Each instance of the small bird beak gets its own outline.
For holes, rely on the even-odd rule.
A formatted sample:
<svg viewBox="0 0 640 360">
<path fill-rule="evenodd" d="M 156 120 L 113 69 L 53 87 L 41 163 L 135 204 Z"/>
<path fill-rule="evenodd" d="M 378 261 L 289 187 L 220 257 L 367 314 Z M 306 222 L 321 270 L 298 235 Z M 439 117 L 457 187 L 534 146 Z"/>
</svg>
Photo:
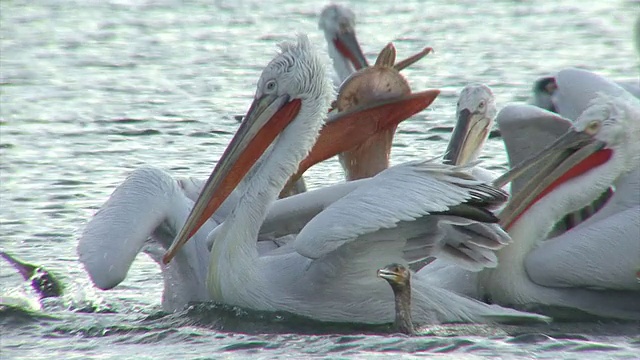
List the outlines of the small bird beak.
<svg viewBox="0 0 640 360">
<path fill-rule="evenodd" d="M 346 28 L 339 32 L 333 40 L 336 48 L 344 57 L 350 61 L 356 70 L 359 70 L 369 66 L 369 65 L 361 49 L 356 37 L 354 29 Z"/>
<path fill-rule="evenodd" d="M 448 164 L 459 165 L 467 164 L 471 158 L 479 152 L 487 139 L 489 133 L 489 129 L 493 120 L 479 113 L 473 113 L 468 109 L 463 109 L 459 112 L 457 123 L 452 134 L 448 147 L 444 156 L 443 161 Z"/>
<path fill-rule="evenodd" d="M 285 190 L 294 184 L 311 166 L 328 159 L 338 154 L 352 149 L 361 144 L 374 135 L 387 129 L 394 128 L 400 123 L 428 107 L 436 98 L 439 94 L 440 90 L 432 89 L 403 96 L 390 100 L 380 101 L 362 106 L 357 106 L 348 110 L 330 115 L 320 133 L 319 138 L 309 154 L 300 164 L 297 172 L 290 179 L 286 186 Z"/>
<path fill-rule="evenodd" d="M 15 258 L 9 254 L 3 251 L 0 251 L 0 257 L 4 258 L 8 262 L 12 265 L 18 270 L 25 280 L 29 280 L 30 277 L 33 276 L 37 268 L 36 266 L 23 262 Z"/>
<path fill-rule="evenodd" d="M 382 268 L 377 270 L 377 275 L 378 277 L 389 281 L 398 282 L 398 278 L 399 276 L 397 273 L 387 269 L 388 268 Z"/>
<path fill-rule="evenodd" d="M 290 101 L 288 95 L 264 95 L 253 102 L 238 130 L 212 172 L 182 229 L 163 258 L 165 264 L 169 263 L 176 253 L 207 220 L 219 207 L 274 140 L 291 122 L 298 115 L 301 105 L 301 99 L 294 99 Z"/>
<path fill-rule="evenodd" d="M 612 157 L 612 150 L 605 147 L 605 143 L 584 132 L 571 129 L 547 148 L 531 158 L 522 162 L 494 181 L 493 185 L 499 188 L 523 174 L 529 168 L 541 164 L 541 169 L 527 183 L 519 193 L 513 195 L 507 206 L 499 213 L 500 225 L 507 230 L 533 205 L 556 188 L 566 182 L 585 173 L 590 170 L 607 162 Z"/>
</svg>

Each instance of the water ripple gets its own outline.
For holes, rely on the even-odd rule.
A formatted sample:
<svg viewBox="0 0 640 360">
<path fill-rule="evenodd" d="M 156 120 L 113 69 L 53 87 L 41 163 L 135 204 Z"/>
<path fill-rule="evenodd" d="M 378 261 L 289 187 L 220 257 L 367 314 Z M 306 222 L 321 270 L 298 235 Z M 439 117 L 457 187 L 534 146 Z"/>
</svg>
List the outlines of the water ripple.
<svg viewBox="0 0 640 360">
<path fill-rule="evenodd" d="M 239 124 L 235 117 L 248 109 L 260 71 L 274 54 L 274 44 L 301 30 L 324 50 L 324 38 L 317 28 L 317 16 L 327 1 L 141 1 L 16 1 L 0 1 L 0 22 L 3 34 L 0 44 L 0 155 L 0 247 L 22 258 L 38 262 L 62 274 L 70 290 L 59 303 L 42 303 L 40 312 L 0 305 L 1 350 L 3 358 L 195 358 L 199 356 L 233 358 L 414 358 L 419 356 L 454 357 L 636 358 L 640 348 L 638 324 L 603 323 L 589 324 L 553 324 L 546 327 L 430 326 L 416 339 L 393 334 L 389 326 L 374 327 L 318 323 L 288 314 L 249 313 L 233 308 L 198 305 L 176 314 L 159 313 L 163 280 L 157 265 L 146 256 L 138 256 L 122 285 L 105 292 L 94 289 L 76 254 L 77 237 L 90 217 L 133 169 L 145 165 L 163 168 L 175 176 L 206 178 Z M 632 79 L 638 68 L 629 37 L 637 2 L 520 1 L 458 2 L 435 0 L 427 12 L 422 1 L 352 3 L 358 18 L 358 37 L 369 60 L 388 42 L 394 40 L 400 58 L 428 45 L 437 51 L 403 72 L 414 89 L 440 88 L 441 94 L 428 110 L 399 125 L 391 160 L 392 164 L 441 153 L 455 122 L 455 105 L 459 90 L 469 82 L 485 82 L 493 87 L 499 109 L 510 102 L 522 102 L 529 98 L 532 80 L 562 67 L 581 65 L 617 79 Z M 307 185 L 312 188 L 343 180 L 343 176 L 335 158 L 309 170 Z M 484 165 L 499 172 L 505 170 L 507 161 L 499 134 L 493 131 L 482 159 Z M 1 264 L 1 297 L 30 292 L 20 275 Z"/>
</svg>

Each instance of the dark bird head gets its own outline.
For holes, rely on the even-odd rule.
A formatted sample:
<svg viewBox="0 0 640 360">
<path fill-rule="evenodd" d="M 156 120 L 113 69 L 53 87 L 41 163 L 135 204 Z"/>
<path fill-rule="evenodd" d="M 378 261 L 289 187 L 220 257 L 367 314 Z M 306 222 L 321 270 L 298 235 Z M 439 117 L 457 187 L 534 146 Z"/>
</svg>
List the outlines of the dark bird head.
<svg viewBox="0 0 640 360">
<path fill-rule="evenodd" d="M 394 290 L 396 289 L 400 290 L 410 288 L 410 272 L 405 266 L 398 264 L 394 263 L 386 266 L 382 268 L 377 271 L 377 276 L 381 278 L 386 280 L 391 286 Z"/>
</svg>

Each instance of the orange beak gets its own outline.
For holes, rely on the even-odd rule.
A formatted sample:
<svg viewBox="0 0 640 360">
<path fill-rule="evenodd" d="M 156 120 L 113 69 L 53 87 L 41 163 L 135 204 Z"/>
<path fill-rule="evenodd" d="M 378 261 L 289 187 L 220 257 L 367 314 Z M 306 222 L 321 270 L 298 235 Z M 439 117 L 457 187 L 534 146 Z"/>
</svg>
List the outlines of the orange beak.
<svg viewBox="0 0 640 360">
<path fill-rule="evenodd" d="M 217 210 L 279 134 L 285 129 L 298 114 L 301 106 L 301 99 L 295 99 L 289 101 L 289 96 L 266 95 L 260 98 L 255 99 L 239 129 L 213 170 L 183 227 L 163 258 L 165 264 L 169 263 L 178 251 Z"/>
<path fill-rule="evenodd" d="M 309 154 L 300 164 L 297 172 L 290 179 L 285 188 L 286 189 L 298 180 L 311 166 L 328 159 L 340 153 L 350 150 L 366 141 L 373 136 L 386 130 L 393 129 L 400 123 L 428 107 L 436 98 L 441 91 L 435 89 L 411 94 L 398 98 L 360 107 L 356 107 L 329 117 L 325 125 L 321 130 L 319 138 Z"/>
<path fill-rule="evenodd" d="M 269 95 L 255 100 L 240 127 L 211 174 L 183 227 L 163 258 L 165 264 L 171 261 L 177 252 L 217 210 L 279 134 L 288 126 L 299 113 L 302 100 L 296 99 L 290 101 L 286 95 L 280 96 Z M 430 105 L 440 93 L 437 89 L 409 95 L 405 97 L 349 110 L 331 117 L 323 127 L 318 141 L 307 158 L 301 164 L 298 172 L 299 176 L 312 165 L 358 145 L 374 134 L 387 128 L 396 126 L 400 122 Z"/>
<path fill-rule="evenodd" d="M 609 161 L 614 151 L 606 147 L 606 143 L 596 139 L 591 135 L 583 131 L 577 131 L 572 129 L 539 153 L 515 166 L 508 172 L 492 182 L 495 187 L 501 187 L 512 180 L 521 176 L 530 168 L 537 165 L 543 164 L 529 180 L 520 191 L 512 196 L 507 205 L 500 213 L 500 225 L 507 231 L 525 214 L 530 207 L 553 191 L 561 185 L 574 178 L 581 176 L 585 173 Z"/>
<path fill-rule="evenodd" d="M 355 69 L 356 71 L 369 66 L 367 61 L 359 45 L 354 31 L 346 30 L 337 34 L 333 41 L 336 48 L 345 58 L 349 60 Z"/>
</svg>

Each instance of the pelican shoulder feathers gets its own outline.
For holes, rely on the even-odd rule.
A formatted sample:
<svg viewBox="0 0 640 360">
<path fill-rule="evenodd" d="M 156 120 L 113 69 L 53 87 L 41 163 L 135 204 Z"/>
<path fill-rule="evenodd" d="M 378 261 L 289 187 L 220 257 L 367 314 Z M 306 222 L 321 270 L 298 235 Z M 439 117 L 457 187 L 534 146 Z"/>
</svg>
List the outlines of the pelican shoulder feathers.
<svg viewBox="0 0 640 360">
<path fill-rule="evenodd" d="M 455 236 L 451 238 L 445 235 L 453 235 L 444 224 L 459 226 L 471 225 L 471 221 L 459 217 L 453 209 L 461 204 L 477 205 L 476 211 L 480 212 L 483 220 L 490 222 L 492 216 L 485 208 L 500 204 L 507 200 L 507 194 L 475 179 L 469 174 L 471 167 L 452 167 L 440 164 L 434 161 L 416 161 L 395 166 L 382 172 L 364 184 L 332 204 L 309 222 L 299 235 L 295 242 L 295 248 L 300 254 L 313 259 L 319 258 L 345 244 L 372 233 L 387 229 L 394 229 L 395 235 L 389 238 L 397 238 L 399 232 L 405 239 L 420 239 L 422 249 L 419 253 L 425 257 L 431 256 L 434 247 L 443 247 L 448 242 L 455 243 Z M 474 236 L 464 245 L 464 249 L 473 248 L 479 244 L 482 249 L 494 249 L 502 247 L 509 242 L 509 237 L 496 225 L 472 222 L 477 226 L 487 227 L 486 231 L 476 230 L 475 237 L 482 237 L 485 241 L 474 241 Z M 413 247 L 411 257 L 416 257 L 417 248 Z M 474 268 L 474 260 L 469 264 L 461 263 Z M 441 217 L 426 217 L 446 213 Z M 470 260 L 475 259 L 474 255 L 468 255 Z M 456 243 L 455 248 L 461 247 L 461 243 Z"/>
</svg>

